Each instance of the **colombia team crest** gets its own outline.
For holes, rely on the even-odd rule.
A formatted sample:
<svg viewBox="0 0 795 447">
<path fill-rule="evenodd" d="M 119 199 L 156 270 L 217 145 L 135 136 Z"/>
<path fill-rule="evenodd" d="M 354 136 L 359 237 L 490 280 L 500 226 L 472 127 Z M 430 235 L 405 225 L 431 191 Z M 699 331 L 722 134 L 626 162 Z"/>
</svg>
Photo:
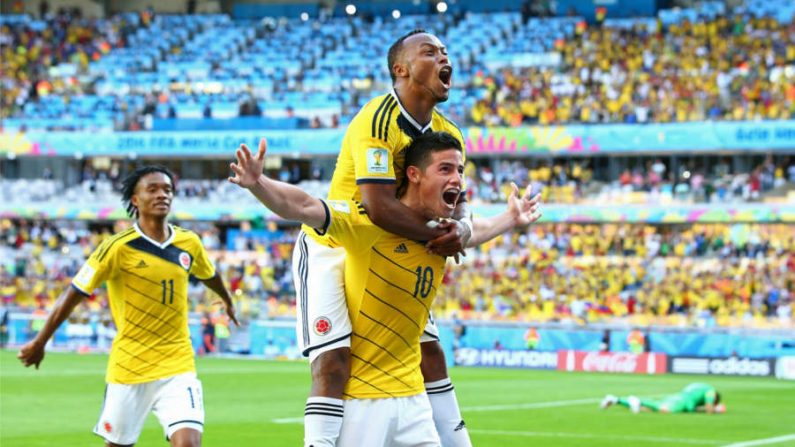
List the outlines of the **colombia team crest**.
<svg viewBox="0 0 795 447">
<path fill-rule="evenodd" d="M 330 321 L 327 317 L 321 316 L 315 320 L 314 325 L 314 330 L 317 335 L 323 336 L 327 334 L 331 331 L 332 325 Z"/>
<path fill-rule="evenodd" d="M 186 270 L 189 270 L 190 268 L 191 263 L 191 259 L 190 255 L 186 252 L 181 252 L 178 257 L 180 265 Z"/>
</svg>

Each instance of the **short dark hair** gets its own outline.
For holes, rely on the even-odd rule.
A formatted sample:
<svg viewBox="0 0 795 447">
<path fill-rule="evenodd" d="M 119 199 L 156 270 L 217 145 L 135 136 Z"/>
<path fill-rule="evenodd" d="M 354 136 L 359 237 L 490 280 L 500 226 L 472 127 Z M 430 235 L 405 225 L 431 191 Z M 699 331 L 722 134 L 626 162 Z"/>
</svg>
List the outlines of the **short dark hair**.
<svg viewBox="0 0 795 447">
<path fill-rule="evenodd" d="M 390 47 L 388 51 L 387 61 L 389 73 L 393 83 L 394 84 L 396 80 L 396 76 L 393 70 L 393 67 L 403 47 L 403 42 L 409 37 L 414 35 L 423 33 L 427 33 L 427 31 L 423 29 L 415 29 L 410 32 L 402 36 L 395 41 Z"/>
<path fill-rule="evenodd" d="M 132 204 L 131 199 L 134 193 L 138 183 L 143 176 L 153 173 L 162 173 L 168 177 L 174 187 L 174 175 L 168 168 L 158 165 L 148 165 L 137 168 L 122 181 L 122 202 L 125 206 L 127 214 L 133 218 L 138 218 L 138 209 Z"/>
<path fill-rule="evenodd" d="M 716 405 L 718 405 L 719 404 L 721 400 L 721 396 L 719 392 L 716 391 L 715 396 L 715 400 L 713 404 Z"/>
<path fill-rule="evenodd" d="M 463 152 L 463 149 L 459 140 L 449 133 L 445 132 L 427 132 L 415 138 L 405 151 L 405 167 L 414 166 L 424 170 L 430 162 L 432 153 L 453 149 Z"/>
</svg>

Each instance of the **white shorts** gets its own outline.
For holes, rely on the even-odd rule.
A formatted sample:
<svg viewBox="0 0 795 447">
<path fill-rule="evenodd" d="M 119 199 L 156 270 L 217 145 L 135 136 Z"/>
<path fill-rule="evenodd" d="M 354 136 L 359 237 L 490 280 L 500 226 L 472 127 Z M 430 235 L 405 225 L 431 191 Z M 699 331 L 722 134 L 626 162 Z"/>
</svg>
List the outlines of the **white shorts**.
<svg viewBox="0 0 795 447">
<path fill-rule="evenodd" d="M 345 248 L 331 248 L 317 242 L 302 231 L 298 237 L 293 252 L 292 269 L 297 298 L 297 312 L 296 329 L 298 345 L 303 355 L 308 356 L 311 363 L 321 353 L 342 347 L 350 347 L 350 338 L 352 329 L 345 296 L 344 279 Z M 420 342 L 439 341 L 439 332 L 431 315 L 421 337 Z"/>
<path fill-rule="evenodd" d="M 344 415 L 340 435 L 337 442 L 338 447 L 366 446 L 371 447 L 438 447 L 441 443 L 434 423 L 430 402 L 425 392 L 415 396 L 377 399 L 353 399 L 344 401 Z"/>
<path fill-rule="evenodd" d="M 179 429 L 188 428 L 203 432 L 204 414 L 201 383 L 194 373 L 186 373 L 175 376 L 150 382 L 130 385 L 120 384 L 107 384 L 103 406 L 99 420 L 93 431 L 110 443 L 124 445 L 135 444 L 150 411 L 154 413 L 163 428 L 167 440 Z"/>
<path fill-rule="evenodd" d="M 344 270 L 345 252 L 344 248 L 331 248 L 317 242 L 301 231 L 294 247 L 292 268 L 297 298 L 297 310 L 296 331 L 298 345 L 303 355 L 308 356 L 311 363 L 321 353 L 342 347 L 350 347 L 351 326 L 344 289 Z"/>
</svg>

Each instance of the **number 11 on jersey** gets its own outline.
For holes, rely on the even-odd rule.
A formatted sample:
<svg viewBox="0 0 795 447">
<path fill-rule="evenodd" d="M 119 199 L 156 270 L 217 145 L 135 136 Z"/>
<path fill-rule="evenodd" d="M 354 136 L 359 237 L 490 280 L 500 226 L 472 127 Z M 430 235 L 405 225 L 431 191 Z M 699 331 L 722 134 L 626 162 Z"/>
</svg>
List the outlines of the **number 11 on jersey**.
<svg viewBox="0 0 795 447">
<path fill-rule="evenodd" d="M 161 280 L 162 290 L 162 304 L 166 304 L 167 295 L 169 299 L 169 304 L 173 304 L 174 292 L 174 283 L 172 279 L 167 280 Z"/>
</svg>

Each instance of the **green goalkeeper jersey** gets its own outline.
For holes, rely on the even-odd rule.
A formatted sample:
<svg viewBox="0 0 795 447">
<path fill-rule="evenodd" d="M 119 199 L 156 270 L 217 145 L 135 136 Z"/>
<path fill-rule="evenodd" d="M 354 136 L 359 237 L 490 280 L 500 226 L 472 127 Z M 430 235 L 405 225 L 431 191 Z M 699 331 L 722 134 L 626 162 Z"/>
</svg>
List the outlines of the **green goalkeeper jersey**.
<svg viewBox="0 0 795 447">
<path fill-rule="evenodd" d="M 683 402 L 686 409 L 685 411 L 691 412 L 696 410 L 696 408 L 709 404 L 715 404 L 717 393 L 715 388 L 710 385 L 703 383 L 692 383 L 683 389 L 679 394 L 684 402 Z"/>
</svg>

